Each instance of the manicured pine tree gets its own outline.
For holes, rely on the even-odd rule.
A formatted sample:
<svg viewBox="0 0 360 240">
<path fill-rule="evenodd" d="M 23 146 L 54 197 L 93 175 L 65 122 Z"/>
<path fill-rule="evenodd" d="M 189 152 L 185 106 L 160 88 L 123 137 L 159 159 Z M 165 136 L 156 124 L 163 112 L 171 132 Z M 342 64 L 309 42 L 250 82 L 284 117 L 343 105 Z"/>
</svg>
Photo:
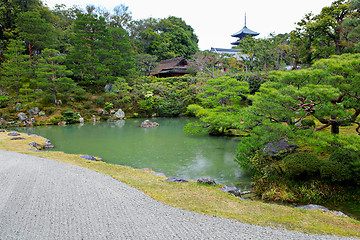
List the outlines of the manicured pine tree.
<svg viewBox="0 0 360 240">
<path fill-rule="evenodd" d="M 28 55 L 25 55 L 25 49 L 24 42 L 17 40 L 10 40 L 10 41 L 4 54 L 5 60 L 1 66 L 1 76 L 2 82 L 4 86 L 8 86 L 15 88 L 16 96 L 19 99 L 20 90 L 23 85 L 29 81 L 29 68 L 30 64 Z"/>
<path fill-rule="evenodd" d="M 106 83 L 102 77 L 109 71 L 101 60 L 105 58 L 106 54 L 104 51 L 104 45 L 109 44 L 105 42 L 109 35 L 106 26 L 105 18 L 89 13 L 84 14 L 79 12 L 75 21 L 74 30 L 72 41 L 72 47 L 66 61 L 67 67 L 73 71 L 74 80 L 79 83 L 79 85 L 98 90 L 102 86 Z"/>
<path fill-rule="evenodd" d="M 51 94 L 54 105 L 57 103 L 57 96 L 60 91 L 64 94 L 69 93 L 70 90 L 76 86 L 73 80 L 67 77 L 73 73 L 69 70 L 67 70 L 65 65 L 63 65 L 65 60 L 64 56 L 59 53 L 59 51 L 52 49 L 44 49 L 41 54 L 39 59 L 38 64 L 36 71 L 37 77 L 36 82 L 39 88 L 43 90 L 47 94 Z"/>
</svg>

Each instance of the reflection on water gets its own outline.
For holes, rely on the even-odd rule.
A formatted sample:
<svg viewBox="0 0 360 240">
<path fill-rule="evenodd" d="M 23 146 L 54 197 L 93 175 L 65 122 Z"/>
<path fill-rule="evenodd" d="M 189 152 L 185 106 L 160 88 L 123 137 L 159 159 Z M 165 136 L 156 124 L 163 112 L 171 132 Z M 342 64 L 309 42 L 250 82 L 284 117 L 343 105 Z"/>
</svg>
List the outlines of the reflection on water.
<svg viewBox="0 0 360 240">
<path fill-rule="evenodd" d="M 122 120 L 109 123 L 102 122 L 79 124 L 64 126 L 55 126 L 35 127 L 26 129 L 26 131 L 40 135 L 50 139 L 55 146 L 55 150 L 60 150 L 69 153 L 74 153 L 87 154 L 101 157 L 106 162 L 115 164 L 131 166 L 137 168 L 150 168 L 155 171 L 162 172 L 169 176 L 181 177 L 187 179 L 195 180 L 201 177 L 212 177 L 219 183 L 230 185 L 235 185 L 240 182 L 244 184 L 250 184 L 250 177 L 234 161 L 238 140 L 225 137 L 197 136 L 191 136 L 184 133 L 182 129 L 190 119 L 155 119 L 161 127 L 149 129 L 140 128 L 139 126 L 144 119 L 130 119 L 128 120 Z"/>
</svg>

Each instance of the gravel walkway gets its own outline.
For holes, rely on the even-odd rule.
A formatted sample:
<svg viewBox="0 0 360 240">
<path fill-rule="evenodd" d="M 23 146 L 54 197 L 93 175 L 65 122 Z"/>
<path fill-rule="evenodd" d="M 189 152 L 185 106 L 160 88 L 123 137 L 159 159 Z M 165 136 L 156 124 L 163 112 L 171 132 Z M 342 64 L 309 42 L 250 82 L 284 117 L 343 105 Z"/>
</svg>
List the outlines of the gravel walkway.
<svg viewBox="0 0 360 240">
<path fill-rule="evenodd" d="M 20 239 L 122 239 L 253 239 L 341 239 L 332 236 L 306 235 L 300 233 L 244 224 L 230 220 L 206 216 L 171 207 L 158 202 L 141 192 L 123 183 L 101 174 L 79 167 L 37 157 L 0 150 L 0 240 Z"/>
</svg>

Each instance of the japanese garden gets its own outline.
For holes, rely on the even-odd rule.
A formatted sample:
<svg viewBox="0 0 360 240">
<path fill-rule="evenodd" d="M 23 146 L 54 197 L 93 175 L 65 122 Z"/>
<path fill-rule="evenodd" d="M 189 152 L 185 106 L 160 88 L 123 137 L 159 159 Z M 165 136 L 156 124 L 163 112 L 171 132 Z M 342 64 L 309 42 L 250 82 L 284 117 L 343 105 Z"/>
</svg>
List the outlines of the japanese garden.
<svg viewBox="0 0 360 240">
<path fill-rule="evenodd" d="M 52 10 L 38 0 L 1 0 L 0 8 L 0 127 L 4 129 L 27 127 L 24 131 L 41 133 L 41 127 L 57 125 L 71 125 L 74 132 L 79 130 L 79 123 L 84 124 L 83 129 L 91 128 L 95 124 L 116 126 L 140 124 L 140 119 L 165 119 L 158 128 L 168 124 L 169 133 L 172 126 L 168 120 L 181 118 L 181 134 L 199 139 L 205 136 L 210 140 L 201 157 L 220 156 L 230 143 L 236 151 L 226 157 L 231 163 L 224 167 L 216 165 L 220 178 L 227 184 L 230 178 L 221 177 L 236 168 L 235 176 L 240 169 L 248 174 L 247 179 L 255 198 L 259 200 L 287 204 L 310 204 L 351 205 L 354 218 L 360 218 L 360 0 L 334 0 L 330 6 L 325 6 L 319 14 L 308 13 L 296 24 L 296 28 L 289 33 L 273 34 L 265 38 L 256 38 L 257 33 L 245 27 L 233 36 L 240 38 L 233 43 L 233 51 L 241 54 L 221 53 L 208 50 L 200 51 L 194 29 L 179 17 L 171 16 L 161 19 L 153 18 L 134 20 L 128 7 L 122 4 L 110 11 L 89 5 L 85 9 L 75 6 L 56 5 Z M 143 156 L 150 161 L 145 152 L 136 157 L 135 148 L 128 153 L 128 166 L 143 168 L 133 160 Z M 168 151 L 168 157 L 177 153 L 164 140 L 156 151 Z M 183 152 L 198 145 L 190 139 L 185 145 Z M 189 172 L 196 173 L 197 165 L 185 169 Z M 178 140 L 173 143 L 179 146 L 186 140 Z M 128 138 L 134 137 L 134 132 L 128 132 Z M 110 135 L 114 130 L 109 130 L 102 130 Z M 84 143 L 85 148 L 95 148 Z M 171 132 L 172 138 L 179 133 Z M 69 141 L 69 148 L 75 144 Z M 180 157 L 175 164 L 181 164 Z M 87 134 L 84 139 L 92 138 Z"/>
</svg>

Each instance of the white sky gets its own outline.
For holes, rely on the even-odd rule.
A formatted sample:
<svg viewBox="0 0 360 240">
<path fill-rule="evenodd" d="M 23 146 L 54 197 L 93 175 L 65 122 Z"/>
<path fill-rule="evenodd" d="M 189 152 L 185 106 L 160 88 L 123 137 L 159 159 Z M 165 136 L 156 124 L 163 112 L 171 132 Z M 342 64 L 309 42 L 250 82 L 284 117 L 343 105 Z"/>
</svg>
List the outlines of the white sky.
<svg viewBox="0 0 360 240">
<path fill-rule="evenodd" d="M 183 0 L 179 1 L 167 0 L 62 0 L 43 0 L 51 9 L 57 4 L 64 4 L 68 7 L 76 5 L 84 7 L 88 4 L 104 7 L 111 12 L 114 7 L 121 4 L 125 4 L 132 13 L 133 19 L 142 19 L 150 17 L 157 18 L 165 18 L 169 16 L 174 16 L 182 18 L 188 25 L 192 26 L 199 39 L 199 46 L 200 50 L 207 50 L 212 47 L 225 48 L 231 48 L 231 43 L 237 39 L 230 36 L 240 30 L 244 25 L 244 16 L 246 11 L 247 19 L 247 27 L 252 30 L 261 33 L 258 37 L 262 38 L 266 37 L 271 33 L 287 33 L 295 29 L 295 23 L 300 21 L 307 13 L 312 12 L 317 15 L 323 7 L 330 6 L 334 0 L 233 0 L 225 0 L 221 1 L 207 0 Z"/>
</svg>

